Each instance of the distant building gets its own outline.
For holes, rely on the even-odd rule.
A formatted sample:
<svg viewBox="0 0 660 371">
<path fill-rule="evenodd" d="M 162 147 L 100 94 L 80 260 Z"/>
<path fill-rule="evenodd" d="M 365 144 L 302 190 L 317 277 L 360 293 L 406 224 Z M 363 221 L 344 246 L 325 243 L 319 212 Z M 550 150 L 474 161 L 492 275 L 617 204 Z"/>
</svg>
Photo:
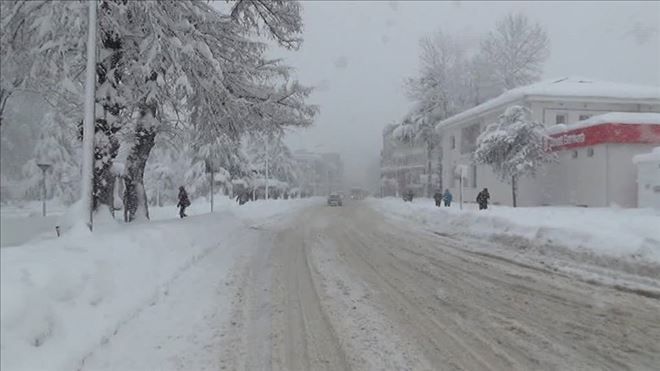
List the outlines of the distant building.
<svg viewBox="0 0 660 371">
<path fill-rule="evenodd" d="M 301 193 L 308 195 L 323 196 L 333 192 L 339 192 L 343 190 L 343 163 L 340 155 L 336 153 L 316 153 L 303 150 L 298 150 L 293 153 L 293 156 L 298 165 L 300 172 L 298 183 Z"/>
<path fill-rule="evenodd" d="M 647 113 L 660 112 L 660 87 L 654 87 L 604 82 L 575 78 L 565 78 L 552 81 L 546 81 L 514 89 L 482 104 L 440 122 L 436 128 L 442 137 L 443 165 L 443 180 L 456 195 L 458 183 L 453 174 L 457 165 L 467 165 L 469 169 L 464 191 L 465 200 L 474 200 L 480 189 L 488 186 L 493 203 L 512 205 L 512 198 L 510 186 L 498 180 L 488 166 L 473 165 L 471 159 L 478 135 L 508 107 L 514 105 L 524 106 L 530 110 L 533 119 L 543 123 L 554 137 L 575 136 L 577 142 L 554 147 L 559 155 L 559 163 L 548 166 L 536 179 L 522 178 L 519 185 L 519 206 L 553 205 L 608 206 L 613 203 L 626 207 L 636 207 L 637 201 L 632 159 L 635 154 L 647 152 L 660 141 L 657 130 L 660 124 L 657 115 L 641 117 L 624 113 Z M 610 112 L 619 112 L 624 114 L 597 117 Z M 646 134 L 637 135 L 640 130 Z"/>
<path fill-rule="evenodd" d="M 383 130 L 383 147 L 381 151 L 381 174 L 380 195 L 384 197 L 393 196 L 399 196 L 405 191 L 411 190 L 418 196 L 422 196 L 424 191 L 424 187 L 427 181 L 426 171 L 427 167 L 427 155 L 424 147 L 413 143 L 403 143 L 394 139 L 392 135 L 394 129 L 394 125 L 390 125 Z M 441 178 L 437 175 L 442 173 L 441 151 L 437 149 L 432 153 L 432 185 L 438 189 L 442 188 Z"/>
<path fill-rule="evenodd" d="M 472 165 L 472 158 L 478 135 L 508 107 L 518 105 L 528 108 L 534 119 L 544 124 L 555 141 L 550 141 L 551 149 L 558 152 L 560 162 L 548 166 L 535 178 L 524 178 L 519 181 L 518 204 L 522 206 L 555 205 L 604 206 L 615 204 L 625 207 L 637 207 L 636 176 L 632 159 L 634 155 L 648 152 L 660 142 L 660 87 L 643 86 L 596 81 L 576 78 L 565 78 L 557 80 L 545 81 L 511 90 L 493 99 L 439 122 L 436 129 L 441 136 L 441 144 L 434 154 L 433 171 L 440 175 L 434 184 L 458 194 L 458 180 L 454 175 L 458 166 L 468 166 L 467 181 L 463 183 L 465 200 L 472 201 L 483 187 L 489 188 L 492 203 L 512 205 L 511 186 L 498 180 L 488 165 Z M 391 186 L 423 186 L 424 180 L 408 183 L 408 178 L 393 177 L 389 168 L 397 156 L 406 158 L 401 165 L 393 168 L 413 173 L 412 180 L 425 173 L 423 148 L 400 149 L 401 144 L 390 144 L 386 140 L 387 128 L 381 153 L 384 194 L 389 195 Z"/>
</svg>

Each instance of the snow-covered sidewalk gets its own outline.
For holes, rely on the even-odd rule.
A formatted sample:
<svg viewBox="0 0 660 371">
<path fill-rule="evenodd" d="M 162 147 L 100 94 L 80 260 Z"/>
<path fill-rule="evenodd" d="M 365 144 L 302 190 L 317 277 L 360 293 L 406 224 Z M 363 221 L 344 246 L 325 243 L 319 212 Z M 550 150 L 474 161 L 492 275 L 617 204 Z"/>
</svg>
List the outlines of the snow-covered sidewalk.
<svg viewBox="0 0 660 371">
<path fill-rule="evenodd" d="M 367 204 L 392 219 L 432 233 L 461 248 L 472 250 L 477 253 L 500 257 L 523 264 L 564 273 L 581 279 L 627 290 L 643 292 L 647 295 L 660 296 L 660 211 L 649 209 L 591 208 L 563 207 L 520 207 L 490 206 L 488 210 L 478 211 L 475 204 L 466 204 L 461 211 L 456 203 L 449 208 L 435 206 L 432 200 L 418 199 L 411 204 L 395 198 L 369 199 Z"/>
<path fill-rule="evenodd" d="M 211 320 L 219 325 L 228 305 L 231 288 L 226 279 L 237 259 L 251 253 L 260 234 L 255 225 L 278 222 L 283 214 L 319 201 L 314 199 L 252 202 L 240 207 L 228 199 L 218 201 L 215 214 L 193 215 L 205 210 L 201 203 L 193 204 L 190 217 L 183 220 L 172 219 L 174 207 L 151 210 L 155 221 L 129 225 L 107 222 L 98 226 L 93 234 L 86 232 L 71 232 L 59 237 L 1 249 L 1 370 L 76 370 L 93 361 L 95 368 L 106 366 L 112 369 L 172 368 L 190 352 L 203 352 L 200 347 L 211 342 L 216 333 L 207 323 Z M 125 346 L 158 344 L 159 348 L 144 349 L 131 353 L 133 358 L 122 357 L 123 363 L 97 355 L 100 349 L 111 350 L 108 354 L 122 354 Z M 136 342 L 113 342 L 114 337 L 121 335 Z M 201 363 L 208 359 L 195 357 Z"/>
<path fill-rule="evenodd" d="M 554 245 L 576 250 L 636 261 L 646 261 L 660 264 L 660 211 L 647 209 L 552 207 L 524 207 L 516 208 L 501 206 L 490 206 L 488 210 L 479 211 L 475 204 L 465 204 L 462 211 L 455 202 L 451 207 L 436 207 L 432 200 L 420 199 L 407 203 L 395 198 L 369 199 L 371 205 L 388 216 L 415 222 L 432 228 L 439 233 L 448 234 L 463 234 L 487 239 L 521 243 Z"/>
</svg>

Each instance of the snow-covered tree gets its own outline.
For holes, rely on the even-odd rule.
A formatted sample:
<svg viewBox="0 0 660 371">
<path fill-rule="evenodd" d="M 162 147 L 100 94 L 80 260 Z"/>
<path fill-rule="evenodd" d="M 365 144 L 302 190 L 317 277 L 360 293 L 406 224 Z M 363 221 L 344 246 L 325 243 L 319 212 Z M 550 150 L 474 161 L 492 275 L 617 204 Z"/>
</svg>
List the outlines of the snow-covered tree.
<svg viewBox="0 0 660 371">
<path fill-rule="evenodd" d="M 172 130 L 184 119 L 196 130 L 208 136 L 225 136 L 236 142 L 244 132 L 268 126 L 308 126 L 316 110 L 303 102 L 311 90 L 289 80 L 289 69 L 278 61 L 266 59 L 264 55 L 266 44 L 249 39 L 250 31 L 262 31 L 262 25 L 279 42 L 288 47 L 295 47 L 300 29 L 299 4 L 292 2 L 278 2 L 242 1 L 235 3 L 230 15 L 223 14 L 204 1 L 188 0 L 171 2 L 109 1 L 108 28 L 122 40 L 122 57 L 128 61 L 121 82 L 126 88 L 121 94 L 136 104 L 133 110 L 137 116 L 134 121 L 132 146 L 127 163 L 127 190 L 138 192 L 133 198 L 138 199 L 137 217 L 146 216 L 143 180 L 144 169 L 157 134 L 165 130 Z"/>
<path fill-rule="evenodd" d="M 41 163 L 52 165 L 46 173 L 46 198 L 56 198 L 69 205 L 78 199 L 80 182 L 79 146 L 76 138 L 76 134 L 71 125 L 67 125 L 62 118 L 55 113 L 49 113 L 44 117 L 40 126 L 41 132 L 34 148 L 34 156 L 23 166 L 24 176 L 24 187 L 26 197 L 36 199 L 41 198 L 43 176 L 42 171 L 37 165 Z"/>
<path fill-rule="evenodd" d="M 80 38 L 86 27 L 84 23 L 86 3 L 78 1 L 70 1 L 52 2 L 44 0 L 27 1 L 23 0 L 7 0 L 0 2 L 0 63 L 2 70 L 0 77 L 0 122 L 12 96 L 21 91 L 27 91 L 39 94 L 62 113 L 71 108 L 68 104 L 63 104 L 62 98 L 79 93 L 79 87 L 73 82 L 84 66 L 84 38 Z"/>
<path fill-rule="evenodd" d="M 303 25 L 301 14 L 301 7 L 299 1 L 279 0 L 236 0 L 233 4 L 231 11 L 231 16 L 246 28 L 257 32 L 257 34 L 264 34 L 276 41 L 278 44 L 288 49 L 298 50 L 303 40 L 300 36 Z"/>
<path fill-rule="evenodd" d="M 427 180 L 425 186 L 425 193 L 426 197 L 431 197 L 433 190 L 433 185 L 432 181 L 433 177 L 432 160 L 433 151 L 436 149 L 440 142 L 440 137 L 435 128 L 435 122 L 429 116 L 422 111 L 418 111 L 409 114 L 392 132 L 392 137 L 399 142 L 408 143 L 412 145 L 419 144 L 425 147 L 426 155 L 426 170 Z"/>
<path fill-rule="evenodd" d="M 197 137 L 228 137 L 235 142 L 246 132 L 271 127 L 310 125 L 317 109 L 304 102 L 311 90 L 290 79 L 290 69 L 278 61 L 265 58 L 266 44 L 253 38 L 254 34 L 266 34 L 285 47 L 295 49 L 300 45 L 302 26 L 299 3 L 292 1 L 275 1 L 241 0 L 233 3 L 227 15 L 202 0 L 152 1 L 100 0 L 98 41 L 100 58 L 97 67 L 97 113 L 95 143 L 94 205 L 112 205 L 112 165 L 121 145 L 129 147 L 124 178 L 132 216 L 148 217 L 144 179 L 145 168 L 158 133 L 175 133 L 182 128 L 198 131 Z M 19 68 L 19 60 L 5 53 L 6 45 L 22 45 L 20 51 L 31 58 L 22 58 L 32 62 L 24 75 L 40 76 L 43 93 L 63 92 L 74 97 L 54 106 L 80 110 L 86 31 L 86 3 L 81 1 L 60 2 L 16 0 L 3 3 L 2 37 L 3 62 L 8 61 Z M 22 35 L 26 43 L 18 43 L 8 35 Z"/>
<path fill-rule="evenodd" d="M 19 89 L 35 92 L 48 102 L 61 116 L 70 118 L 70 126 L 82 131 L 82 98 L 87 32 L 87 3 L 83 1 L 40 1 L 11 0 L 3 3 L 3 32 L 1 40 L 3 64 L 3 81 L 6 70 L 21 81 Z M 96 72 L 101 98 L 97 99 L 98 106 L 96 123 L 93 203 L 95 209 L 105 204 L 112 213 L 114 177 L 111 172 L 112 163 L 120 147 L 116 135 L 122 125 L 116 118 L 119 114 L 119 104 L 111 99 L 119 96 L 110 88 L 118 86 L 116 68 L 119 59 L 116 36 L 102 30 L 98 33 L 99 59 Z M 109 1 L 101 1 L 102 16 L 106 5 Z"/>
<path fill-rule="evenodd" d="M 470 64 L 461 45 L 456 38 L 450 35 L 438 31 L 420 40 L 420 70 L 418 76 L 405 80 L 405 86 L 408 96 L 414 103 L 414 107 L 408 115 L 393 133 L 393 137 L 399 141 L 422 144 L 426 152 L 426 171 L 427 179 L 425 187 L 425 196 L 430 197 L 433 190 L 433 183 L 432 154 L 439 144 L 440 139 L 435 129 L 437 122 L 465 109 L 474 102 L 474 89 L 471 84 L 470 73 Z"/>
<path fill-rule="evenodd" d="M 518 179 L 525 176 L 534 176 L 540 167 L 547 163 L 554 161 L 556 157 L 554 153 L 546 151 L 545 144 L 546 137 L 543 124 L 531 119 L 531 114 L 528 109 L 520 106 L 511 106 L 506 109 L 496 122 L 487 126 L 477 139 L 477 146 L 473 160 L 476 164 L 483 164 L 490 165 L 494 173 L 503 181 L 512 185 L 513 206 L 516 207 Z"/>
<path fill-rule="evenodd" d="M 423 37 L 420 41 L 420 68 L 418 76 L 405 80 L 404 84 L 408 97 L 417 104 L 415 110 L 424 114 L 433 116 L 435 120 L 446 118 L 458 112 L 466 107 L 468 88 L 466 84 L 466 59 L 464 51 L 457 39 L 438 30 L 434 35 Z"/>
<path fill-rule="evenodd" d="M 290 150 L 283 141 L 283 133 L 272 134 L 266 133 L 257 133 L 249 136 L 246 141 L 246 153 L 248 157 L 251 168 L 255 171 L 262 177 L 266 177 L 266 167 L 268 167 L 268 177 L 273 180 L 277 180 L 283 183 L 293 184 L 298 180 L 300 168 L 298 169 L 297 164 L 292 155 Z"/>
<path fill-rule="evenodd" d="M 194 197 L 198 197 L 207 195 L 210 187 L 210 176 L 207 171 L 207 166 L 212 166 L 216 172 L 226 178 L 226 187 L 230 188 L 231 179 L 241 179 L 248 178 L 250 174 L 248 156 L 242 151 L 240 142 L 226 135 L 221 135 L 204 138 L 199 138 L 192 141 L 195 145 L 190 147 L 183 153 L 187 158 L 188 166 L 185 172 L 183 180 L 189 190 L 189 194 Z"/>
<path fill-rule="evenodd" d="M 482 57 L 492 69 L 492 73 L 503 89 L 507 90 L 536 81 L 541 77 L 543 64 L 549 55 L 549 39 L 543 27 L 538 23 L 532 23 L 523 13 L 510 13 L 496 23 L 495 31 L 489 33 L 482 43 L 480 52 Z"/>
</svg>

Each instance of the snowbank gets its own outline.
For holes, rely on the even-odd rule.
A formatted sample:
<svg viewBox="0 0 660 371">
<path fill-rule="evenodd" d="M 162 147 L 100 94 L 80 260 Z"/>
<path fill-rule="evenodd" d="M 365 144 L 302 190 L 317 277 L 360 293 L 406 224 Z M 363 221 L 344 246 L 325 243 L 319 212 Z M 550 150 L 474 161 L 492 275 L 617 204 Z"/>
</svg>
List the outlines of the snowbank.
<svg viewBox="0 0 660 371">
<path fill-rule="evenodd" d="M 19 245 L 30 240 L 51 238 L 56 237 L 55 226 L 60 224 L 60 220 L 65 213 L 67 207 L 56 201 L 49 200 L 47 203 L 47 217 L 42 217 L 42 206 L 41 202 L 35 201 L 11 204 L 3 204 L 0 208 L 0 247 Z"/>
<path fill-rule="evenodd" d="M 48 214 L 46 218 L 41 216 L 41 203 L 37 201 L 14 205 L 2 205 L 0 215 L 0 247 L 10 247 L 43 240 L 53 239 L 57 237 L 55 227 L 59 225 L 64 233 L 70 226 L 75 213 L 60 203 L 53 201 L 47 202 Z M 221 194 L 215 194 L 214 209 L 217 212 L 232 210 L 238 214 L 253 217 L 269 217 L 299 203 L 314 202 L 309 199 L 271 200 L 267 202 L 260 200 L 256 202 L 250 202 L 240 207 L 235 201 Z M 178 218 L 178 208 L 173 204 L 160 207 L 149 206 L 150 220 L 160 220 Z M 189 215 L 198 215 L 210 213 L 210 202 L 205 196 L 192 201 L 192 205 L 185 211 Z M 121 221 L 124 213 L 119 209 L 116 213 L 117 220 Z"/>
<path fill-rule="evenodd" d="M 629 261 L 648 262 L 660 265 L 660 211 L 649 209 L 546 207 L 513 208 L 502 206 L 492 207 L 485 211 L 477 211 L 475 205 L 469 204 L 461 211 L 455 203 L 451 208 L 437 208 L 430 200 L 418 200 L 413 203 L 405 203 L 398 199 L 389 198 L 385 199 L 372 199 L 369 204 L 386 215 L 431 227 L 435 231 L 446 235 L 463 234 L 488 240 L 513 241 L 519 239 L 539 245 L 558 246 L 577 251 L 612 257 Z"/>
<path fill-rule="evenodd" d="M 110 221 L 97 226 L 93 234 L 86 231 L 72 231 L 59 238 L 1 249 L 0 290 L 1 370 L 76 370 L 83 359 L 99 345 L 103 344 L 125 324 L 168 294 L 168 287 L 182 273 L 212 252 L 220 250 L 230 260 L 234 258 L 240 238 L 256 222 L 264 222 L 319 200 L 312 199 L 302 200 L 252 202 L 240 207 L 224 198 L 224 210 L 212 214 L 192 216 L 183 220 L 172 219 L 175 207 L 153 209 L 153 214 L 164 220 L 126 225 Z M 192 206 L 191 212 L 201 211 L 204 205 L 200 200 Z"/>
</svg>

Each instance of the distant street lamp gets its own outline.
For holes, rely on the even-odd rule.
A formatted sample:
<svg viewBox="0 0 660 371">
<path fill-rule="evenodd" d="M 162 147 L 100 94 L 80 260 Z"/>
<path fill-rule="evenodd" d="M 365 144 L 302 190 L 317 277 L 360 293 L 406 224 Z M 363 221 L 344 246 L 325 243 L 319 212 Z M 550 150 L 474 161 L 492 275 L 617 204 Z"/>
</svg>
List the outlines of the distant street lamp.
<svg viewBox="0 0 660 371">
<path fill-rule="evenodd" d="M 38 163 L 37 165 L 42 171 L 42 216 L 46 217 L 46 172 L 51 166 L 50 164 L 42 163 Z"/>
<path fill-rule="evenodd" d="M 213 165 L 211 161 L 207 159 L 205 162 L 206 168 L 206 172 L 211 174 L 210 175 L 210 203 L 211 213 L 213 213 L 214 205 L 214 181 L 215 183 L 214 174 L 214 169 Z"/>
<path fill-rule="evenodd" d="M 463 195 L 464 181 L 467 177 L 467 174 L 468 170 L 467 165 L 466 165 L 461 164 L 456 166 L 454 175 L 459 178 L 459 200 L 460 208 L 462 211 L 463 207 Z"/>
<path fill-rule="evenodd" d="M 265 199 L 268 200 L 269 198 L 269 142 L 270 138 L 271 137 L 267 136 L 265 146 Z"/>
</svg>

